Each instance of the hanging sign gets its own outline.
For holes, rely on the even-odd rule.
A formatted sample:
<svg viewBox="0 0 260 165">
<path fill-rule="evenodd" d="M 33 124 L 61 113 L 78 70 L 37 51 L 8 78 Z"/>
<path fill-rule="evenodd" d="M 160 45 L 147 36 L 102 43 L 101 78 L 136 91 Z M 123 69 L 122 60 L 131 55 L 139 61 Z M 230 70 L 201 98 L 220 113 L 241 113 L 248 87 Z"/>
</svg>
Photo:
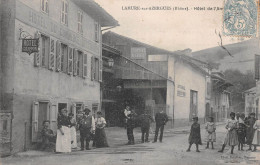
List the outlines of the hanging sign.
<svg viewBox="0 0 260 165">
<path fill-rule="evenodd" d="M 25 52 L 29 54 L 30 55 L 31 53 L 38 52 L 39 40 L 40 39 L 22 39 L 22 52 Z"/>
</svg>

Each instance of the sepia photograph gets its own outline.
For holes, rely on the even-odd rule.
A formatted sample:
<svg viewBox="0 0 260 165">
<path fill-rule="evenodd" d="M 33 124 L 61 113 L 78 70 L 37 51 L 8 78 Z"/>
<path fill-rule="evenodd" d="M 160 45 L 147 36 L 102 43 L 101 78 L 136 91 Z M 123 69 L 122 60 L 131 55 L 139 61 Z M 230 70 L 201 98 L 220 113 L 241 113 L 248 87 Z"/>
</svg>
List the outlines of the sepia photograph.
<svg viewBox="0 0 260 165">
<path fill-rule="evenodd" d="M 0 0 L 0 165 L 260 165 L 260 34 L 260 1 L 256 0 Z"/>
</svg>

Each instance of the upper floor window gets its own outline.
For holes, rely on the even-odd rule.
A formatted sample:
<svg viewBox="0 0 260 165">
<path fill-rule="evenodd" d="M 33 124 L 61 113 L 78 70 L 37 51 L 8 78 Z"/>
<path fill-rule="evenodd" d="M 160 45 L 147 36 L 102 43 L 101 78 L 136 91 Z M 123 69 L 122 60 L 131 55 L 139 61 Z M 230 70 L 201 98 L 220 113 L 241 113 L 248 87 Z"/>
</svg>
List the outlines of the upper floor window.
<svg viewBox="0 0 260 165">
<path fill-rule="evenodd" d="M 66 25 L 68 25 L 68 2 L 66 0 L 62 0 L 62 9 L 61 18 L 61 22 Z"/>
<path fill-rule="evenodd" d="M 99 26 L 98 22 L 95 22 L 95 41 L 98 42 L 99 42 Z"/>
<path fill-rule="evenodd" d="M 41 10 L 46 13 L 49 13 L 49 5 L 48 0 L 41 0 Z"/>
<path fill-rule="evenodd" d="M 68 46 L 62 43 L 61 44 L 61 71 L 65 73 L 67 72 L 67 68 L 68 60 L 67 62 L 68 58 Z"/>
<path fill-rule="evenodd" d="M 78 31 L 79 33 L 83 33 L 82 23 L 83 21 L 83 12 L 82 11 L 78 11 L 77 17 L 78 23 Z"/>
<path fill-rule="evenodd" d="M 49 41 L 49 37 L 42 35 L 41 36 L 40 40 L 41 38 L 40 44 L 41 42 L 41 65 L 42 67 L 46 67 L 48 66 L 49 54 L 49 50 L 50 46 L 49 48 L 50 44 Z"/>
</svg>

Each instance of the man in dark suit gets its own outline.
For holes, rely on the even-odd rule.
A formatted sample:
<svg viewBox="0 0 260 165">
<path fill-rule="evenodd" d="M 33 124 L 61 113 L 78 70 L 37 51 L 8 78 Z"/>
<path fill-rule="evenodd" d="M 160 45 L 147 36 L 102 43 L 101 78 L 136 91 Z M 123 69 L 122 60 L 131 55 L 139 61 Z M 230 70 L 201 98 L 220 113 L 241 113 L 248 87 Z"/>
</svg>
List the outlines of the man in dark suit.
<svg viewBox="0 0 260 165">
<path fill-rule="evenodd" d="M 160 128 L 160 134 L 159 141 L 162 142 L 164 127 L 164 125 L 168 122 L 168 118 L 166 114 L 166 113 L 163 112 L 163 109 L 161 112 L 157 113 L 156 114 L 155 118 L 156 124 L 156 128 L 155 132 L 154 143 L 158 141 L 157 140 L 159 130 Z"/>
<path fill-rule="evenodd" d="M 152 117 L 150 116 L 152 115 L 149 115 L 147 110 L 146 109 L 142 115 L 140 115 L 139 119 L 141 123 L 142 138 L 141 136 L 142 143 L 146 142 L 150 142 L 148 140 L 149 137 L 150 123 L 154 121 Z M 145 134 L 145 138 L 144 136 Z"/>
<path fill-rule="evenodd" d="M 81 150 L 84 150 L 84 143 L 86 140 L 86 150 L 90 150 L 89 145 L 89 143 L 91 139 L 91 134 L 94 134 L 95 130 L 95 121 L 92 115 L 88 114 L 90 113 L 90 110 L 87 108 L 85 108 L 84 111 L 85 114 L 84 115 L 80 121 L 79 124 L 80 136 L 81 146 Z"/>
</svg>

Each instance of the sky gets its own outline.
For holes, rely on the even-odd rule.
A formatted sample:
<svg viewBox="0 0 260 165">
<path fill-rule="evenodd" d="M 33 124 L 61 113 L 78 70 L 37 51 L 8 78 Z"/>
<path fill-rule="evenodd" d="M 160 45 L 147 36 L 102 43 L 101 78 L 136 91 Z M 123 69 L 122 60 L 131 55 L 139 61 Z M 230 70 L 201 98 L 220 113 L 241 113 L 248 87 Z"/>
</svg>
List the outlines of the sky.
<svg viewBox="0 0 260 165">
<path fill-rule="evenodd" d="M 111 29 L 111 31 L 157 47 L 172 51 L 181 50 L 189 48 L 194 52 L 200 50 L 217 46 L 219 46 L 220 40 L 219 36 L 216 33 L 222 32 L 223 10 L 214 10 L 215 7 L 224 8 L 224 0 L 94 0 L 119 22 L 120 26 Z M 172 8 L 179 7 L 193 9 L 188 11 L 182 10 L 123 10 L 122 8 L 128 7 L 131 6 L 137 6 L 146 8 L 147 7 L 166 6 Z M 223 36 L 223 45 L 239 42 L 242 40 L 246 40 L 249 38 L 240 38 L 228 36 Z M 194 7 L 205 7 L 205 10 L 195 10 Z M 206 10 L 211 7 L 213 10 Z"/>
</svg>

